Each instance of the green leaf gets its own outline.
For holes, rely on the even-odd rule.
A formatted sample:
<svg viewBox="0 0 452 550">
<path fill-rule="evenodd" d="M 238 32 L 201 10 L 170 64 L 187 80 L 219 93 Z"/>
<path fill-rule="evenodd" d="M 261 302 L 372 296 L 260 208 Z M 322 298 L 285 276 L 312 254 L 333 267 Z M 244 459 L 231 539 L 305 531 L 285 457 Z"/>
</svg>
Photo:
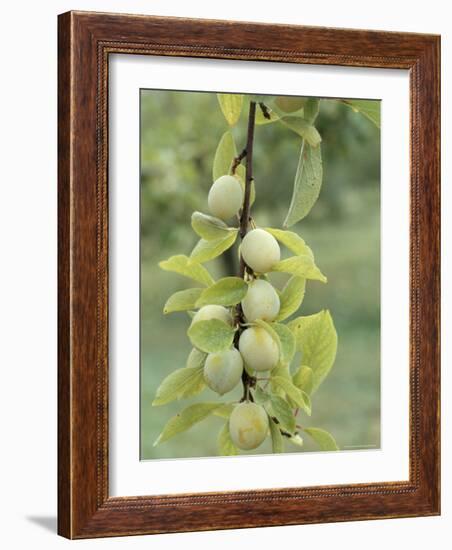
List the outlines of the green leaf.
<svg viewBox="0 0 452 550">
<path fill-rule="evenodd" d="M 297 446 L 302 447 L 304 443 L 302 438 L 297 434 L 289 438 L 290 442 Z"/>
<path fill-rule="evenodd" d="M 165 426 L 162 432 L 153 445 L 155 446 L 188 429 L 208 416 L 221 406 L 221 403 L 199 403 L 197 404 L 191 405 L 186 408 L 175 416 L 171 418 Z"/>
<path fill-rule="evenodd" d="M 221 109 L 226 120 L 230 126 L 234 126 L 237 122 L 239 120 L 242 109 L 243 99 L 243 95 L 237 94 L 217 93 L 217 96 Z"/>
<path fill-rule="evenodd" d="M 239 165 L 235 174 L 239 176 L 239 183 L 241 184 L 243 191 L 244 194 L 245 192 L 245 168 L 243 165 Z M 256 196 L 255 186 L 254 179 L 251 183 L 250 192 L 250 205 L 251 207 L 254 203 Z"/>
<path fill-rule="evenodd" d="M 223 175 L 229 174 L 233 160 L 237 155 L 234 139 L 232 133 L 228 130 L 222 136 L 216 150 L 213 165 L 213 182 Z"/>
<path fill-rule="evenodd" d="M 269 394 L 263 390 L 263 389 L 258 386 L 257 386 L 253 389 L 253 393 L 254 401 L 258 404 L 263 404 L 267 402 L 270 398 Z"/>
<path fill-rule="evenodd" d="M 270 430 L 272 442 L 272 449 L 273 453 L 284 453 L 284 442 L 279 427 L 274 420 L 270 417 L 269 422 Z"/>
<path fill-rule="evenodd" d="M 304 430 L 319 446 L 322 451 L 338 451 L 339 448 L 333 436 L 328 432 L 322 429 L 316 428 L 305 428 Z"/>
<path fill-rule="evenodd" d="M 196 307 L 201 307 L 205 305 L 212 304 L 227 306 L 237 305 L 246 295 L 248 287 L 246 283 L 242 278 L 236 277 L 227 277 L 219 280 L 212 286 L 203 290 L 196 303 Z"/>
<path fill-rule="evenodd" d="M 174 272 L 184 276 L 190 278 L 207 286 L 213 285 L 214 280 L 204 266 L 193 262 L 185 255 L 177 255 L 171 257 L 167 260 L 162 261 L 158 264 L 160 268 L 166 271 Z"/>
<path fill-rule="evenodd" d="M 197 367 L 187 367 L 179 369 L 173 372 L 165 378 L 158 388 L 152 406 L 158 406 L 163 405 L 175 400 L 198 395 L 205 388 L 205 384 L 203 374 L 203 366 Z"/>
<path fill-rule="evenodd" d="M 283 389 L 279 386 L 273 382 L 273 378 L 280 377 L 284 378 L 290 382 L 292 381 L 292 377 L 291 377 L 289 365 L 280 363 L 271 371 L 271 378 L 270 385 L 272 393 L 279 396 L 284 397 L 285 393 Z"/>
<path fill-rule="evenodd" d="M 290 370 L 288 365 L 286 364 L 280 364 L 272 370 L 272 377 L 280 377 L 284 378 L 290 382 L 292 381 L 292 378 L 290 374 Z"/>
<path fill-rule="evenodd" d="M 304 392 L 298 388 L 289 380 L 280 376 L 272 376 L 272 383 L 280 387 L 293 402 L 310 416 L 311 414 L 311 402 L 309 396 Z"/>
<path fill-rule="evenodd" d="M 314 378 L 313 371 L 309 366 L 302 365 L 294 374 L 292 379 L 295 386 L 307 393 L 309 396 L 312 392 Z"/>
<path fill-rule="evenodd" d="M 294 117 L 290 117 L 284 116 L 280 121 L 286 126 L 302 137 L 309 145 L 315 148 L 321 143 L 321 137 L 319 133 L 316 128 L 307 121 L 302 118 Z"/>
<path fill-rule="evenodd" d="M 322 182 L 322 169 L 321 150 L 320 146 L 314 148 L 303 140 L 300 152 L 299 160 L 295 177 L 292 197 L 288 213 L 283 226 L 290 227 L 305 217 L 311 210 L 318 198 Z"/>
<path fill-rule="evenodd" d="M 229 422 L 226 422 L 223 427 L 219 432 L 217 444 L 218 444 L 218 452 L 219 456 L 234 456 L 238 454 L 238 450 L 233 443 L 230 435 L 229 426 Z"/>
<path fill-rule="evenodd" d="M 280 353 L 281 355 L 281 343 L 278 332 L 271 325 L 265 321 L 260 319 L 256 319 L 253 323 L 255 325 L 259 326 L 259 327 L 264 329 L 271 337 L 277 345 Z"/>
<path fill-rule="evenodd" d="M 299 256 L 294 256 L 280 261 L 272 267 L 272 271 L 288 273 L 294 275 L 307 279 L 316 280 L 326 283 L 327 279 L 326 278 L 315 264 L 311 256 L 305 255 L 301 255 Z"/>
<path fill-rule="evenodd" d="M 320 100 L 315 98 L 308 98 L 305 103 L 304 108 L 304 115 L 303 117 L 308 123 L 313 124 L 319 113 L 320 104 Z"/>
<path fill-rule="evenodd" d="M 337 349 L 337 334 L 329 311 L 325 310 L 316 314 L 303 317 L 299 317 L 290 322 L 288 326 L 291 329 L 295 336 L 298 351 L 302 352 L 302 365 L 309 365 L 313 372 L 313 376 L 312 393 L 316 390 L 328 374 L 334 363 Z"/>
<path fill-rule="evenodd" d="M 280 242 L 284 245 L 292 252 L 296 255 L 306 255 L 310 256 L 314 259 L 313 253 L 310 247 L 306 245 L 305 241 L 295 232 L 282 230 L 271 228 L 265 228 L 266 231 L 270 233 Z"/>
<path fill-rule="evenodd" d="M 231 230 L 223 221 L 215 217 L 196 211 L 192 214 L 191 223 L 193 229 L 197 235 L 206 240 L 216 240 L 226 236 Z"/>
<path fill-rule="evenodd" d="M 200 288 L 190 288 L 190 289 L 179 291 L 170 296 L 164 306 L 163 313 L 166 314 L 173 312 L 184 311 L 190 310 L 195 308 L 196 301 L 197 301 L 204 289 Z"/>
<path fill-rule="evenodd" d="M 226 350 L 231 347 L 235 331 L 231 326 L 218 319 L 211 319 L 209 320 L 197 321 L 190 326 L 187 333 L 193 346 L 207 353 L 214 353 Z"/>
<path fill-rule="evenodd" d="M 219 408 L 215 410 L 213 414 L 221 418 L 227 419 L 231 416 L 232 411 L 236 405 L 235 403 L 223 403 Z"/>
<path fill-rule="evenodd" d="M 344 104 L 351 108 L 354 112 L 360 113 L 368 119 L 378 128 L 380 128 L 380 124 L 381 102 L 377 100 L 357 100 L 346 99 L 338 101 Z"/>
<path fill-rule="evenodd" d="M 281 397 L 277 395 L 272 395 L 270 399 L 272 411 L 274 415 L 278 420 L 282 428 L 287 432 L 292 433 L 295 431 L 296 423 L 294 415 L 292 410 L 286 400 Z"/>
<path fill-rule="evenodd" d="M 187 359 L 186 366 L 188 368 L 204 367 L 205 359 L 206 361 L 207 354 L 195 348 L 193 348 L 189 354 Z"/>
<path fill-rule="evenodd" d="M 296 348 L 295 338 L 293 334 L 289 328 L 283 324 L 273 322 L 271 326 L 279 336 L 280 343 L 281 349 L 281 362 L 285 364 L 290 364 L 295 354 Z"/>
<path fill-rule="evenodd" d="M 213 167 L 213 179 L 214 181 L 223 175 L 231 173 L 230 172 L 233 160 L 237 157 L 237 151 L 233 136 L 231 132 L 227 131 L 223 135 L 217 148 L 215 155 Z M 236 175 L 244 191 L 245 189 L 245 182 L 246 170 L 244 164 L 239 164 L 236 170 Z M 252 181 L 250 195 L 250 205 L 254 203 L 256 195 L 254 181 Z"/>
<path fill-rule="evenodd" d="M 256 110 L 255 124 L 258 125 L 263 125 L 275 122 L 279 120 L 280 120 L 280 118 L 278 114 L 273 110 L 264 102 L 267 108 L 268 112 L 270 116 L 270 119 L 266 118 L 263 113 L 262 110 L 259 105 L 257 105 Z"/>
<path fill-rule="evenodd" d="M 284 320 L 298 310 L 302 303 L 305 293 L 306 280 L 302 277 L 296 276 L 292 276 L 288 281 L 280 294 L 280 310 L 276 321 Z"/>
<path fill-rule="evenodd" d="M 194 263 L 203 263 L 217 257 L 232 246 L 237 238 L 238 230 L 236 229 L 231 229 L 229 233 L 224 237 L 214 240 L 209 240 L 201 239 L 192 251 L 189 259 Z"/>
</svg>

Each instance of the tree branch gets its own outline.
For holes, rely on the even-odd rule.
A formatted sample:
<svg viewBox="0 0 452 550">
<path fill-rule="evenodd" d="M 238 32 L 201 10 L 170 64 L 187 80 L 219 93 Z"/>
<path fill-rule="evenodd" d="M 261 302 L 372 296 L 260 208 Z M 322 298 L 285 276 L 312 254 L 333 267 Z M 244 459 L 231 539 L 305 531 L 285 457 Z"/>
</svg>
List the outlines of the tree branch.
<svg viewBox="0 0 452 550">
<path fill-rule="evenodd" d="M 248 229 L 250 214 L 250 205 L 251 185 L 253 177 L 252 165 L 253 159 L 254 130 L 255 124 L 256 103 L 251 101 L 249 109 L 247 143 L 245 150 L 246 152 L 246 168 L 245 189 L 243 206 L 240 219 L 240 236 L 243 241 Z M 240 275 L 244 276 L 244 272 Z"/>
<path fill-rule="evenodd" d="M 247 140 L 246 148 L 242 152 L 234 161 L 233 165 L 235 170 L 242 159 L 246 156 L 246 172 L 244 197 L 239 224 L 239 233 L 242 241 L 248 231 L 250 218 L 250 208 L 251 186 L 253 179 L 253 172 L 252 168 L 254 136 L 256 108 L 256 103 L 251 101 L 249 108 Z M 235 314 L 235 322 L 238 326 L 235 336 L 234 343 L 238 349 L 238 343 L 242 330 L 241 326 L 245 321 L 240 302 L 236 307 Z M 244 389 L 243 400 L 253 400 L 249 388 L 253 386 L 253 377 L 249 376 L 244 368 L 242 376 L 242 381 Z M 239 277 L 244 278 L 247 272 L 252 275 L 254 274 L 244 261 L 241 255 L 240 260 Z"/>
<path fill-rule="evenodd" d="M 237 169 L 241 162 L 246 156 L 247 152 L 246 149 L 243 149 L 241 153 L 236 157 L 234 159 L 231 168 L 231 174 L 234 175 L 235 175 Z"/>
</svg>

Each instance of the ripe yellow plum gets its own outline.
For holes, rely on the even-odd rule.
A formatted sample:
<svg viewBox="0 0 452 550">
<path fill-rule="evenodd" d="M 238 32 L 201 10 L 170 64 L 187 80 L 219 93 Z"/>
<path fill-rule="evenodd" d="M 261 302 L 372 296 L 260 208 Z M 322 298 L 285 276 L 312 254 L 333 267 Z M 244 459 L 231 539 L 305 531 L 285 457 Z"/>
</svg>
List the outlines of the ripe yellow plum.
<svg viewBox="0 0 452 550">
<path fill-rule="evenodd" d="M 237 405 L 232 412 L 229 421 L 229 429 L 231 438 L 235 446 L 243 450 L 249 450 L 257 448 L 265 439 L 267 435 L 269 427 L 269 423 L 267 413 L 263 407 L 254 403 L 248 403 L 244 402 Z"/>
<path fill-rule="evenodd" d="M 280 260 L 280 248 L 276 239 L 267 231 L 258 228 L 252 230 L 246 234 L 242 242 L 240 250 L 244 260 L 249 267 L 258 273 L 264 273 L 270 271 L 275 264 Z"/>
<path fill-rule="evenodd" d="M 243 370 L 243 361 L 239 351 L 235 348 L 221 352 L 208 354 L 204 368 L 204 379 L 209 388 L 221 395 L 230 391 L 237 385 L 241 378 Z"/>
<path fill-rule="evenodd" d="M 194 316 L 192 320 L 192 324 L 199 321 L 204 321 L 213 319 L 217 319 L 222 321 L 228 324 L 231 324 L 232 320 L 231 314 L 229 310 L 223 306 L 217 305 L 206 305 L 201 308 Z"/>
<path fill-rule="evenodd" d="M 275 104 L 278 108 L 287 113 L 295 112 L 303 107 L 306 101 L 306 98 L 283 96 L 278 96 L 275 100 Z"/>
<path fill-rule="evenodd" d="M 260 327 L 250 327 L 241 334 L 239 341 L 239 349 L 245 363 L 251 368 L 257 371 L 267 371 L 272 369 L 278 364 L 279 358 L 279 351 L 278 346 L 274 340 L 266 330 Z"/>
<path fill-rule="evenodd" d="M 268 282 L 264 280 L 257 279 L 250 283 L 245 297 L 241 303 L 242 309 L 247 321 L 252 322 L 257 319 L 261 319 L 267 321 L 273 321 L 278 315 L 280 308 L 280 299 L 274 287 Z"/>
<path fill-rule="evenodd" d="M 224 175 L 217 179 L 213 184 L 208 195 L 208 205 L 210 210 L 213 215 L 223 220 L 227 220 L 236 214 L 237 214 L 242 205 L 243 199 L 243 189 L 238 179 L 234 176 L 228 175 Z"/>
</svg>

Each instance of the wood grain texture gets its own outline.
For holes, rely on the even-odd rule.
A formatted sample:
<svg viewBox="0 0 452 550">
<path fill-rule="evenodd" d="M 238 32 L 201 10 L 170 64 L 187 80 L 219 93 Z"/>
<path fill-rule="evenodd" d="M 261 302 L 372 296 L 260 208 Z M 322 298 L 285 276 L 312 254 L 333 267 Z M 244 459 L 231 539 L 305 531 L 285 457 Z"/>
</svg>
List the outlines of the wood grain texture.
<svg viewBox="0 0 452 550">
<path fill-rule="evenodd" d="M 65 537 L 76 538 L 370 519 L 438 514 L 440 509 L 439 416 L 439 244 L 440 175 L 439 118 L 439 37 L 430 35 L 213 21 L 112 14 L 70 12 L 59 16 L 58 192 L 59 222 L 58 270 L 59 298 L 58 335 L 59 460 L 58 481 L 58 532 Z M 108 56 L 113 53 L 178 56 L 408 69 L 410 74 L 411 132 L 410 308 L 410 481 L 404 482 L 184 495 L 164 495 L 144 497 L 108 497 L 108 72 Z"/>
</svg>

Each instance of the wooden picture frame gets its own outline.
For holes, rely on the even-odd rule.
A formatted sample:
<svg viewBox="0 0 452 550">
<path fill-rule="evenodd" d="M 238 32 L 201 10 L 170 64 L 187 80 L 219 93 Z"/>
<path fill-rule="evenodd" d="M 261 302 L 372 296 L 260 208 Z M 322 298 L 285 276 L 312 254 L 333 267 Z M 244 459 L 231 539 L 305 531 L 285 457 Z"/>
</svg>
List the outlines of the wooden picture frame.
<svg viewBox="0 0 452 550">
<path fill-rule="evenodd" d="M 69 12 L 59 16 L 58 63 L 58 218 L 58 302 L 58 531 L 63 537 L 78 538 L 251 527 L 433 515 L 440 514 L 440 361 L 439 357 L 440 273 L 440 37 L 432 35 L 232 22 L 81 12 Z M 132 497 L 110 497 L 108 487 L 108 229 L 108 93 L 109 55 L 114 53 L 194 57 L 405 69 L 410 73 L 411 140 L 410 225 L 410 434 L 409 481 L 281 489 Z"/>
</svg>

